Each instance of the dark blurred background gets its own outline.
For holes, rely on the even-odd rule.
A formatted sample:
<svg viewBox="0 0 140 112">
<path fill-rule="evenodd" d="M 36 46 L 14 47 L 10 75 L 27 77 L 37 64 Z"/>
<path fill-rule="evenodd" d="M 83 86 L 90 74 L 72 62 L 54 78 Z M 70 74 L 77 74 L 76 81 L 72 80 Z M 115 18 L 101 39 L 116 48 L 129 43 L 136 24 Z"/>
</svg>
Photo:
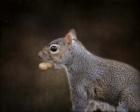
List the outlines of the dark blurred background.
<svg viewBox="0 0 140 112">
<path fill-rule="evenodd" d="M 134 0 L 82 0 L 70 0 L 72 1 L 54 0 L 1 0 L 0 3 L 0 45 L 0 90 L 0 112 L 66 112 L 70 112 L 71 108 L 71 104 L 70 99 L 67 79 L 64 70 L 54 70 L 42 71 L 38 69 L 38 65 L 40 61 L 37 54 L 38 52 L 45 44 L 54 39 L 65 35 L 71 28 L 75 28 L 77 32 L 78 37 L 90 51 L 97 55 L 107 58 L 115 59 L 130 64 L 140 70 L 140 29 L 139 6 L 138 1 Z"/>
</svg>

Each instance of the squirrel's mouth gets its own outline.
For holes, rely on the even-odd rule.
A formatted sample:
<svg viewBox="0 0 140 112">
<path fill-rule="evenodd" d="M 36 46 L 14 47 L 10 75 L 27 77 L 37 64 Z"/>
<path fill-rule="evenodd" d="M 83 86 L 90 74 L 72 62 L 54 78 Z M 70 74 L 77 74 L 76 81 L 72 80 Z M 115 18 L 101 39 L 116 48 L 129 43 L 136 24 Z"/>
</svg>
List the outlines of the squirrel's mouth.
<svg viewBox="0 0 140 112">
<path fill-rule="evenodd" d="M 44 61 L 40 63 L 39 64 L 39 68 L 42 70 L 46 70 L 50 68 L 61 69 L 63 68 L 63 65 L 52 62 L 54 61 L 47 60 L 49 61 Z"/>
<path fill-rule="evenodd" d="M 41 50 L 38 54 L 41 60 L 41 62 L 39 64 L 39 68 L 42 70 L 48 70 L 49 68 L 53 68 L 58 69 L 63 68 L 58 64 L 56 63 L 58 62 L 53 61 L 48 55 L 48 54 L 41 53 L 43 52 Z"/>
<path fill-rule="evenodd" d="M 62 67 L 62 66 L 59 62 L 59 58 L 55 57 L 52 59 L 52 58 L 47 51 L 42 50 L 42 51 L 39 52 L 38 55 L 41 60 L 41 63 L 39 64 L 39 68 L 43 70 L 48 70 L 46 69 L 54 67 L 56 69 L 61 69 Z"/>
</svg>

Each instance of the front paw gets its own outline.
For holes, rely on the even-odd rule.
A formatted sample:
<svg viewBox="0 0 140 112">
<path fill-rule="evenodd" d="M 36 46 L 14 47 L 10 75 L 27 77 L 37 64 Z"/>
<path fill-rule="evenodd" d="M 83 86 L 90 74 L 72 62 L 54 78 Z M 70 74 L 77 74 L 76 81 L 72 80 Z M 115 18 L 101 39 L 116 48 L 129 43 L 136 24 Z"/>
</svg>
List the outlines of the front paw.
<svg viewBox="0 0 140 112">
<path fill-rule="evenodd" d="M 93 111 L 98 112 L 98 111 L 101 112 L 115 112 L 115 107 L 109 104 L 104 102 L 94 101 L 90 101 L 85 111 L 86 112 L 95 112 Z"/>
<path fill-rule="evenodd" d="M 96 101 L 89 101 L 89 105 L 88 103 L 86 110 L 85 108 L 85 112 L 93 112 L 97 110 L 97 106 L 95 102 Z"/>
</svg>

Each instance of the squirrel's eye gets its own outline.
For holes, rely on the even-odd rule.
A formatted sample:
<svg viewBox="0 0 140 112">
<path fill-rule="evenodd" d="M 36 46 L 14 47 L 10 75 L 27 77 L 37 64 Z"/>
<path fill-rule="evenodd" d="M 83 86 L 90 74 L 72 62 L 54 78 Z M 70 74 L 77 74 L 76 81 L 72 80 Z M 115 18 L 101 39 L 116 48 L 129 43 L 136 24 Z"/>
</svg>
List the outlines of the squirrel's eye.
<svg viewBox="0 0 140 112">
<path fill-rule="evenodd" d="M 55 44 L 52 44 L 52 46 L 51 44 L 49 48 L 51 53 L 54 54 L 58 53 L 59 51 L 58 47 L 59 49 L 59 45 Z"/>
<path fill-rule="evenodd" d="M 51 46 L 50 50 L 54 52 L 58 51 L 57 50 L 57 47 L 55 46 Z"/>
</svg>

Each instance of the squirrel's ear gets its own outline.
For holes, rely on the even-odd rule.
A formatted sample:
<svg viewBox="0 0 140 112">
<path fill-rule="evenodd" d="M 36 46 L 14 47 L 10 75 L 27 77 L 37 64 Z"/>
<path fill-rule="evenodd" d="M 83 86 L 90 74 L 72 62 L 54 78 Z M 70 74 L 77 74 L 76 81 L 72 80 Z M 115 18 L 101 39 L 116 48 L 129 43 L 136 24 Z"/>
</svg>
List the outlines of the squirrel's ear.
<svg viewBox="0 0 140 112">
<path fill-rule="evenodd" d="M 66 34 L 65 38 L 64 38 L 67 44 L 72 44 L 72 40 L 73 40 L 77 39 L 76 32 L 74 29 L 72 29 Z"/>
</svg>

